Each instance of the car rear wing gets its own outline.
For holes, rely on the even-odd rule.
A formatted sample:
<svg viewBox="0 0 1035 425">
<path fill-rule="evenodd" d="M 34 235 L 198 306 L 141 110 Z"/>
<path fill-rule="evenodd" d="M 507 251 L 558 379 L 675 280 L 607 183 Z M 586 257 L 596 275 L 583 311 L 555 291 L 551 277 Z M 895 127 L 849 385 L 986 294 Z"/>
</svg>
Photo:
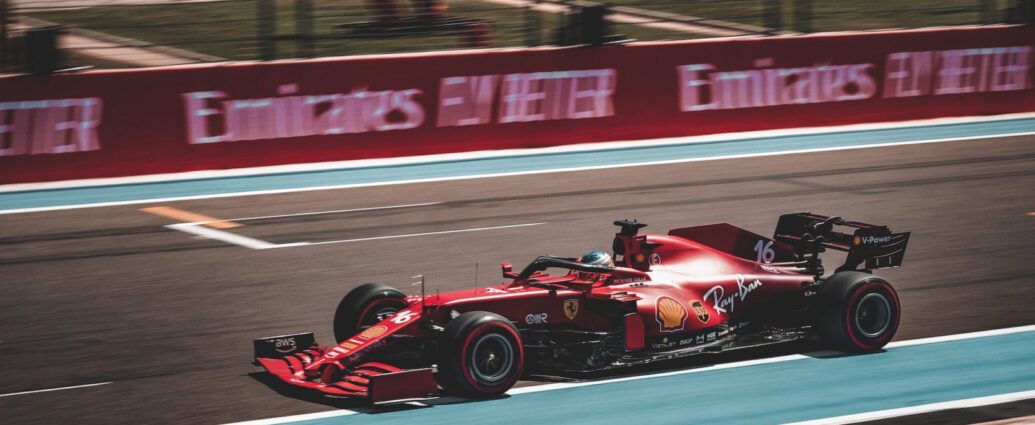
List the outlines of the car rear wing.
<svg viewBox="0 0 1035 425">
<path fill-rule="evenodd" d="M 783 214 L 779 219 L 774 236 L 775 240 L 794 246 L 798 260 L 805 260 L 805 266 L 818 275 L 822 275 L 822 268 L 818 263 L 817 254 L 828 248 L 848 253 L 844 265 L 837 270 L 857 270 L 860 265 L 865 263 L 865 270 L 871 270 L 897 267 L 902 264 L 910 232 L 894 233 L 886 226 L 847 221 L 839 217 L 830 217 L 808 213 Z M 851 233 L 835 230 L 835 226 L 854 229 Z"/>
</svg>

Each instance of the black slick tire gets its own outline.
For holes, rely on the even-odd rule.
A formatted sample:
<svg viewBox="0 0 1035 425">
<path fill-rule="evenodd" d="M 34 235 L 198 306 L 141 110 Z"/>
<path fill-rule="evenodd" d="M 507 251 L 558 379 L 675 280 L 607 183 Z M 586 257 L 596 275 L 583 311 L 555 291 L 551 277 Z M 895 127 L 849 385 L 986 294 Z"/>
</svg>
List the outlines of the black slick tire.
<svg viewBox="0 0 1035 425">
<path fill-rule="evenodd" d="M 850 271 L 836 273 L 828 279 L 820 291 L 815 310 L 815 325 L 818 335 L 834 349 L 848 352 L 861 353 L 878 351 L 894 338 L 899 324 L 901 313 L 898 295 L 892 286 L 882 278 L 865 273 Z"/>
<path fill-rule="evenodd" d="M 512 387 L 522 373 L 524 358 L 523 348 L 518 330 L 505 318 L 494 313 L 477 311 L 462 314 L 448 323 L 439 342 L 438 353 L 438 379 L 441 386 L 451 393 L 472 398 L 486 398 L 500 395 Z"/>
<path fill-rule="evenodd" d="M 359 332 L 407 306 L 404 294 L 388 285 L 377 283 L 367 283 L 350 290 L 340 302 L 335 312 L 333 324 L 335 339 L 339 344 Z"/>
</svg>

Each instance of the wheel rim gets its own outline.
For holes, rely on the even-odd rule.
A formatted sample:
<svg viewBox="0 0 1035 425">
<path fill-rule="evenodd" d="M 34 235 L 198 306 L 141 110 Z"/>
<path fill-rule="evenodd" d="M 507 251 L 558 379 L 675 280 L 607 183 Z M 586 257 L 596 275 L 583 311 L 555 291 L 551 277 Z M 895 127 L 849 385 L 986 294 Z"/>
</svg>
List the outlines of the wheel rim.
<svg viewBox="0 0 1035 425">
<path fill-rule="evenodd" d="M 386 305 L 381 307 L 376 306 L 363 317 L 360 320 L 358 330 L 364 330 L 375 324 L 384 320 L 402 309 L 398 306 Z"/>
<path fill-rule="evenodd" d="M 505 379 L 512 369 L 514 361 L 514 355 L 511 343 L 502 335 L 491 333 L 482 337 L 474 344 L 471 354 L 470 372 L 478 381 L 489 384 L 493 384 Z"/>
<path fill-rule="evenodd" d="M 892 310 L 891 303 L 885 295 L 875 292 L 867 294 L 861 298 L 857 305 L 855 315 L 855 325 L 861 334 L 869 338 L 876 338 L 881 336 L 889 327 L 892 321 Z"/>
</svg>

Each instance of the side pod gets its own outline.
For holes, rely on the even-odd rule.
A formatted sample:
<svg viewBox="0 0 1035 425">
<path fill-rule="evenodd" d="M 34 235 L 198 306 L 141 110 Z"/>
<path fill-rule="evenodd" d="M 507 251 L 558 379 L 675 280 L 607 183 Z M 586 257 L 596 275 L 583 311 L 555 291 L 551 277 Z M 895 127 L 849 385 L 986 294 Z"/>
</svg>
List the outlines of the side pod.
<svg viewBox="0 0 1035 425">
<path fill-rule="evenodd" d="M 633 351 L 642 350 L 645 346 L 645 325 L 641 316 L 638 313 L 635 312 L 629 313 L 624 316 L 625 322 L 625 347 L 627 351 Z"/>
</svg>

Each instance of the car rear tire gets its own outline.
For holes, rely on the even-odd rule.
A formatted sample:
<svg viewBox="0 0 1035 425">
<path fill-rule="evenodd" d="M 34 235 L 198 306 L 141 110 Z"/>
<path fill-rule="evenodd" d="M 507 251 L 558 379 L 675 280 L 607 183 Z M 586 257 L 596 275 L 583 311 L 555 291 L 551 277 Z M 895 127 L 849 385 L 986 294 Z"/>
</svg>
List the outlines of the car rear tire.
<svg viewBox="0 0 1035 425">
<path fill-rule="evenodd" d="M 828 279 L 821 290 L 816 308 L 816 326 L 818 335 L 833 348 L 843 351 L 860 353 L 878 351 L 894 337 L 900 321 L 900 305 L 896 291 L 888 282 L 878 277 L 863 272 L 838 272 Z"/>
<path fill-rule="evenodd" d="M 460 315 L 448 323 L 439 344 L 438 361 L 439 383 L 449 392 L 463 396 L 475 398 L 485 398 L 500 395 L 512 387 L 522 373 L 524 354 L 520 336 L 515 326 L 502 316 L 488 312 L 469 312 Z"/>
<path fill-rule="evenodd" d="M 353 336 L 359 332 L 403 309 L 408 305 L 404 299 L 405 295 L 390 286 L 378 283 L 366 283 L 348 292 L 338 305 L 334 317 L 333 327 L 336 341 L 340 343 Z"/>
</svg>

